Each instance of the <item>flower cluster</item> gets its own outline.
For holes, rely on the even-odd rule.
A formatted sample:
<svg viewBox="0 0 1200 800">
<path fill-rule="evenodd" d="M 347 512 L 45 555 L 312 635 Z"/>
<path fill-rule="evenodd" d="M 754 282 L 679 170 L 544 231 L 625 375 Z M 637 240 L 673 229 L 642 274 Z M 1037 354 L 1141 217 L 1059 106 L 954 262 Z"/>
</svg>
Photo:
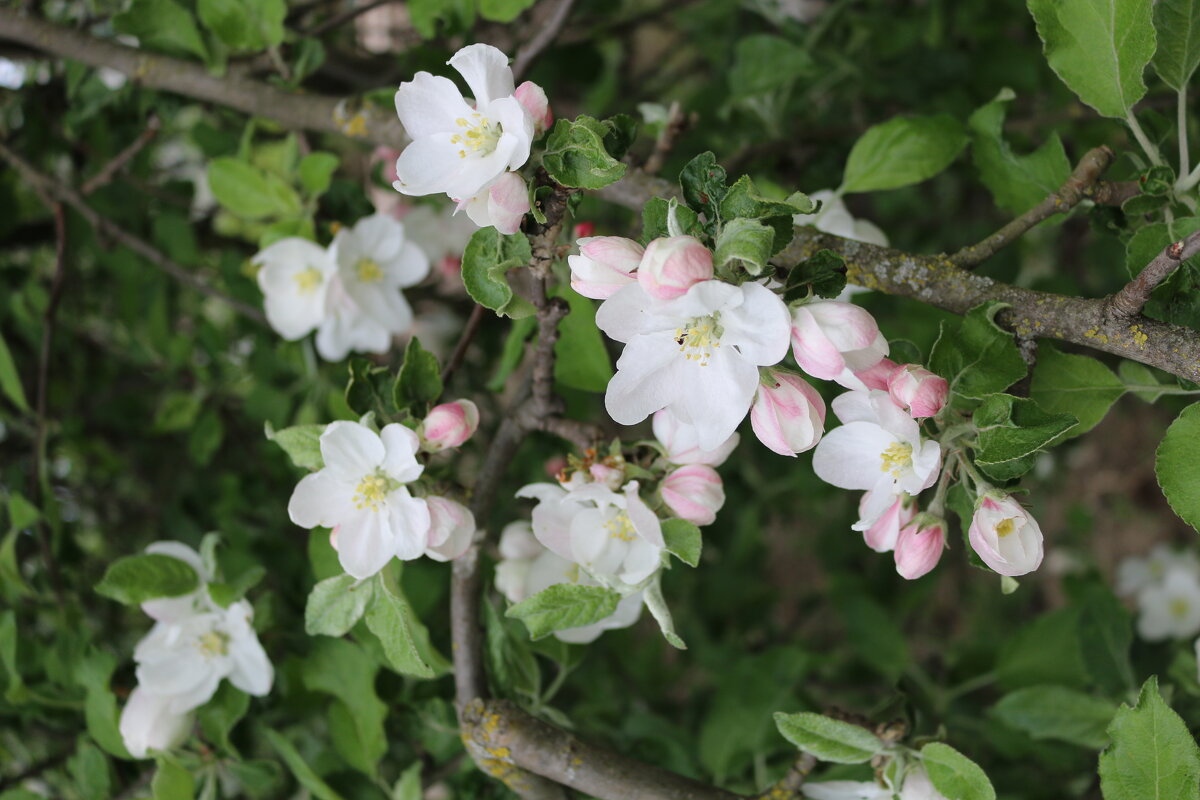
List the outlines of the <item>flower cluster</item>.
<svg viewBox="0 0 1200 800">
<path fill-rule="evenodd" d="M 525 181 L 517 172 L 529 159 L 534 137 L 549 126 L 553 119 L 544 90 L 529 81 L 517 87 L 506 55 L 491 45 L 475 44 L 460 49 L 447 63 L 460 73 L 474 97 L 468 102 L 450 79 L 419 71 L 412 81 L 402 83 L 394 98 L 399 119 L 413 142 L 397 157 L 395 190 L 413 196 L 445 193 L 480 227 L 493 226 L 504 234 L 515 233 L 530 207 Z"/>
<path fill-rule="evenodd" d="M 180 542 L 162 541 L 149 545 L 145 552 L 171 557 L 184 562 L 196 572 L 200 588 L 184 596 L 155 599 L 142 603 L 142 608 L 156 623 L 134 651 L 138 686 L 132 691 L 118 723 L 126 749 L 136 758 L 146 757 L 151 750 L 168 750 L 183 741 L 191 730 L 192 711 L 210 700 L 224 677 L 245 693 L 261 697 L 269 692 L 273 682 L 274 670 L 252 627 L 253 608 L 246 600 L 238 600 L 223 608 L 214 601 L 206 586 L 213 579 L 198 553 Z"/>
<path fill-rule="evenodd" d="M 339 421 L 328 424 L 319 439 L 323 468 L 302 478 L 292 495 L 287 509 L 291 520 L 302 528 L 331 527 L 331 541 L 346 572 L 359 580 L 372 577 L 395 557 L 408 561 L 425 555 L 440 562 L 456 558 L 468 549 L 477 528 L 471 511 L 457 502 L 438 496 L 414 496 L 409 490 L 426 469 L 417 456 L 423 450 L 429 454 L 462 445 L 474 432 L 479 422 L 477 407 L 467 399 L 434 407 L 415 431 L 397 422 L 386 425 L 379 431 L 361 422 Z"/>
<path fill-rule="evenodd" d="M 1117 575 L 1117 593 L 1132 598 L 1138 611 L 1137 630 L 1141 637 L 1149 641 L 1162 641 L 1168 639 L 1185 639 L 1200 635 L 1200 560 L 1193 551 L 1176 551 L 1166 545 L 1158 545 L 1146 557 L 1130 557 L 1120 564 Z M 1200 639 L 1196 646 L 1200 651 Z"/>
<path fill-rule="evenodd" d="M 389 216 L 378 214 L 359 220 L 352 228 L 340 230 L 328 247 L 322 247 L 306 239 L 291 237 L 279 240 L 257 253 L 252 260 L 259 268 L 257 279 L 264 294 L 266 316 L 271 326 L 287 340 L 298 340 L 316 329 L 316 349 L 325 360 L 339 361 L 352 352 L 387 352 L 393 336 L 407 332 L 413 326 L 413 311 L 400 290 L 420 283 L 429 274 L 430 262 L 425 253 L 407 236 L 404 225 Z"/>
</svg>

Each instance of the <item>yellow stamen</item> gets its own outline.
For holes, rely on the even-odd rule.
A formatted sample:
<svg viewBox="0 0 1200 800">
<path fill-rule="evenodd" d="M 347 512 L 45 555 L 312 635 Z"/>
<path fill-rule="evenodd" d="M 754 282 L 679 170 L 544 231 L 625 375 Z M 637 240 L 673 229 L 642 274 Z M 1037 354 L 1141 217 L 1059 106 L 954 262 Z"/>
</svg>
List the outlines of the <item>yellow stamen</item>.
<svg viewBox="0 0 1200 800">
<path fill-rule="evenodd" d="M 200 636 L 197 643 L 198 648 L 203 655 L 210 657 L 227 654 L 229 638 L 227 634 L 214 630 Z"/>
<path fill-rule="evenodd" d="M 470 120 L 461 117 L 455 120 L 455 124 L 460 128 L 464 129 L 463 133 L 452 136 L 450 140 L 454 144 L 462 146 L 458 153 L 460 158 L 467 158 L 468 152 L 481 156 L 486 156 L 495 150 L 502 132 L 500 126 L 476 112 L 471 114 Z"/>
<path fill-rule="evenodd" d="M 369 258 L 361 258 L 356 263 L 354 268 L 359 281 L 365 283 L 370 283 L 377 282 L 383 279 L 384 275 L 383 270 L 377 262 Z"/>
<path fill-rule="evenodd" d="M 363 477 L 356 488 L 353 501 L 357 509 L 366 509 L 377 512 L 382 506 L 385 498 L 389 491 L 395 487 L 393 481 L 377 471 Z"/>
<path fill-rule="evenodd" d="M 311 266 L 293 276 L 298 292 L 302 295 L 312 294 L 323 284 L 324 280 L 323 274 L 316 268 Z"/>
<path fill-rule="evenodd" d="M 686 359 L 698 362 L 700 366 L 707 366 L 714 349 L 720 347 L 720 340 L 723 330 L 719 323 L 719 313 L 711 316 L 693 319 L 687 322 L 685 327 L 675 329 L 674 337 Z"/>
<path fill-rule="evenodd" d="M 630 542 L 634 541 L 637 537 L 636 529 L 628 516 L 625 512 L 621 512 L 617 515 L 604 523 L 604 527 L 608 532 L 611 537 L 621 541 Z"/>
<path fill-rule="evenodd" d="M 913 447 L 909 444 L 896 441 L 881 453 L 881 471 L 888 472 L 897 477 L 907 468 L 911 466 Z"/>
<path fill-rule="evenodd" d="M 998 537 L 1003 538 L 1013 533 L 1016 527 L 1015 518 L 1006 518 L 997 524 L 995 528 Z"/>
</svg>

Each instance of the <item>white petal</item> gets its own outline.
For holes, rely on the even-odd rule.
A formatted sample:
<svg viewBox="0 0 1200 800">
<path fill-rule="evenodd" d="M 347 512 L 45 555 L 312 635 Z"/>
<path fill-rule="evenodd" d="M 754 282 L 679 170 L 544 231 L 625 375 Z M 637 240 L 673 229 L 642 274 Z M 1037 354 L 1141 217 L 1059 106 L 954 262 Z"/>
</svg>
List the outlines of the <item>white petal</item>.
<svg viewBox="0 0 1200 800">
<path fill-rule="evenodd" d="M 678 347 L 668 332 L 637 336 L 627 344 L 617 363 L 617 372 L 608 384 L 605 399 L 606 408 L 614 421 L 626 425 L 636 424 L 654 412 L 673 403 L 681 392 Z"/>
<path fill-rule="evenodd" d="M 408 483 L 414 481 L 422 474 L 424 467 L 416 460 L 415 455 L 420 446 L 420 438 L 412 429 L 398 423 L 390 423 L 381 430 L 380 437 L 387 453 L 382 465 L 388 476 L 402 483 Z"/>
<path fill-rule="evenodd" d="M 353 278 L 346 282 L 348 292 L 364 313 L 390 334 L 398 335 L 407 332 L 412 328 L 414 316 L 411 307 L 399 289 L 390 287 L 383 282 L 363 283 Z"/>
<path fill-rule="evenodd" d="M 338 536 L 338 554 L 340 563 L 347 573 L 360 580 L 368 578 L 380 571 L 396 554 L 396 544 L 387 512 L 382 508 L 376 511 L 366 510 L 357 511 L 340 524 Z"/>
<path fill-rule="evenodd" d="M 397 162 L 398 180 L 393 184 L 398 191 L 410 195 L 422 195 L 444 193 L 450 194 L 452 188 L 462 183 L 460 176 L 469 161 L 477 161 L 482 159 L 470 159 L 460 156 L 461 146 L 451 141 L 452 133 L 438 133 L 414 140 L 401 154 Z M 451 195 L 461 197 L 473 196 L 477 190 L 465 195 Z"/>
<path fill-rule="evenodd" d="M 478 43 L 460 49 L 447 63 L 458 71 L 467 83 L 476 102 L 477 107 L 487 107 L 495 100 L 512 96 L 515 90 L 513 74 L 508 64 L 508 58 L 502 51 L 490 45 Z"/>
<path fill-rule="evenodd" d="M 496 149 L 506 152 L 504 164 L 507 170 L 518 170 L 528 161 L 534 134 L 533 120 L 516 99 L 509 97 L 495 101 L 488 106 L 487 113 L 494 120 L 500 124 L 503 132 Z"/>
<path fill-rule="evenodd" d="M 336 478 L 356 483 L 365 475 L 383 464 L 386 454 L 385 446 L 379 435 L 363 425 L 353 421 L 336 421 L 329 424 L 319 438 L 320 448 L 326 469 Z"/>
<path fill-rule="evenodd" d="M 813 456 L 813 468 L 818 477 L 829 484 L 846 489 L 872 489 L 878 481 L 881 473 L 880 454 L 896 441 L 894 437 L 877 425 L 867 422 L 852 422 L 829 431 L 818 445 Z"/>
<path fill-rule="evenodd" d="M 750 363 L 762 366 L 778 364 L 786 356 L 790 343 L 791 317 L 784 302 L 773 292 L 758 284 L 748 283 L 741 286 L 745 301 L 737 307 L 722 312 L 720 321 L 725 330 L 721 340 L 723 346 L 735 346 Z"/>
<path fill-rule="evenodd" d="M 168 707 L 168 698 L 148 692 L 144 687 L 136 687 L 131 693 L 120 717 L 119 729 L 126 748 L 134 758 L 145 758 L 150 750 L 168 751 L 185 740 L 191 728 L 191 715 L 172 713 Z"/>
<path fill-rule="evenodd" d="M 456 128 L 455 119 L 468 118 L 473 111 L 463 98 L 459 90 L 450 79 L 425 72 L 418 72 L 412 81 L 401 84 L 395 96 L 395 103 L 399 118 L 410 138 L 416 140 L 438 133 L 454 132 Z"/>
<path fill-rule="evenodd" d="M 637 282 L 626 285 L 617 291 L 598 307 L 595 318 L 597 326 L 610 338 L 620 342 L 629 342 L 633 337 L 643 333 L 665 330 L 673 324 L 664 320 L 654 309 L 655 301 Z"/>
<path fill-rule="evenodd" d="M 429 258 L 421 248 L 411 241 L 405 241 L 395 255 L 385 263 L 381 264 L 387 275 L 388 283 L 393 286 L 404 288 L 418 284 L 428 276 L 431 266 Z"/>
<path fill-rule="evenodd" d="M 269 693 L 273 682 L 273 666 L 258 639 L 251 630 L 249 636 L 234 638 L 230 644 L 230 655 L 233 662 L 233 668 L 228 677 L 231 683 L 240 690 L 255 696 L 263 696 Z"/>
<path fill-rule="evenodd" d="M 714 450 L 722 445 L 734 432 L 749 411 L 758 385 L 758 369 L 736 354 L 722 347 L 714 350 L 705 367 L 693 362 L 685 362 L 677 371 L 678 399 L 675 404 L 697 429 L 699 435 L 698 444 L 701 449 Z"/>
<path fill-rule="evenodd" d="M 395 555 L 402 560 L 411 560 L 421 556 L 426 548 L 431 521 L 427 504 L 423 499 L 413 498 L 405 488 L 400 488 L 389 494 L 387 499 L 388 509 L 388 521 L 393 538 Z"/>
<path fill-rule="evenodd" d="M 302 478 L 293 492 L 288 505 L 288 514 L 293 523 L 300 527 L 310 529 L 316 527 L 332 527 L 339 524 L 353 508 L 353 497 L 356 484 L 335 478 L 331 473 L 324 469 Z"/>
</svg>

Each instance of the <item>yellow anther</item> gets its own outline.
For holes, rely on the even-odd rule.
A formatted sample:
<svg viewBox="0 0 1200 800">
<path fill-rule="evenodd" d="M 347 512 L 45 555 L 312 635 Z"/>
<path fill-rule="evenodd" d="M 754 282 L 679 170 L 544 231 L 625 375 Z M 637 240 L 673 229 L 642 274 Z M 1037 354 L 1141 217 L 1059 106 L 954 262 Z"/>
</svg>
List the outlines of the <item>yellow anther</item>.
<svg viewBox="0 0 1200 800">
<path fill-rule="evenodd" d="M 604 527 L 612 538 L 627 542 L 634 541 L 637 537 L 637 532 L 631 520 L 625 512 L 621 512 L 617 515 L 604 523 Z"/>
<path fill-rule="evenodd" d="M 998 537 L 1003 538 L 1013 533 L 1016 527 L 1014 518 L 1006 518 L 998 523 L 995 529 Z"/>
<path fill-rule="evenodd" d="M 685 327 L 676 328 L 674 337 L 686 359 L 699 362 L 699 366 L 707 366 L 714 349 L 720 347 L 720 338 L 723 332 L 718 320 L 719 315 L 715 314 L 710 316 L 690 320 Z"/>
<path fill-rule="evenodd" d="M 907 468 L 911 466 L 913 448 L 909 443 L 895 442 L 881 453 L 881 471 L 888 472 L 897 477 Z"/>
<path fill-rule="evenodd" d="M 372 511 L 377 511 L 381 508 L 386 495 L 392 487 L 392 481 L 382 474 L 376 472 L 363 477 L 356 488 L 353 501 L 357 509 L 368 509 Z"/>
<path fill-rule="evenodd" d="M 229 638 L 227 634 L 214 630 L 206 633 L 199 637 L 197 644 L 198 648 L 203 655 L 210 657 L 227 654 Z"/>
<path fill-rule="evenodd" d="M 468 151 L 481 156 L 486 156 L 495 150 L 502 132 L 500 126 L 478 113 L 473 113 L 469 119 L 460 117 L 455 120 L 456 126 L 463 129 L 463 133 L 453 135 L 450 140 L 453 144 L 460 145 L 462 149 L 458 150 L 460 158 L 466 158 Z"/>
<path fill-rule="evenodd" d="M 377 262 L 369 258 L 361 258 L 356 263 L 354 269 L 359 281 L 365 283 L 370 283 L 377 282 L 383 279 L 384 275 L 383 270 Z"/>
<path fill-rule="evenodd" d="M 311 266 L 303 270 L 293 276 L 298 292 L 303 295 L 311 294 L 317 290 L 324 282 L 324 275 L 317 269 Z"/>
<path fill-rule="evenodd" d="M 1186 616 L 1189 610 L 1189 605 L 1185 599 L 1175 598 L 1170 601 L 1169 606 L 1169 612 L 1172 617 L 1177 618 L 1182 618 Z"/>
</svg>

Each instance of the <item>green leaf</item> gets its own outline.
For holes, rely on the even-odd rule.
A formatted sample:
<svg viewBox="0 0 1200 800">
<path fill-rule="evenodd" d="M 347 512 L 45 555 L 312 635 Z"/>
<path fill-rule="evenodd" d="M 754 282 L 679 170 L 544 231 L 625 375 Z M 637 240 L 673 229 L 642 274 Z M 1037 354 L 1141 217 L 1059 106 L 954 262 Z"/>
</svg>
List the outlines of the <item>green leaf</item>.
<svg viewBox="0 0 1200 800">
<path fill-rule="evenodd" d="M 403 771 L 393 788 L 391 794 L 391 800 L 422 800 L 423 796 L 421 781 L 422 763 L 418 760 Z"/>
<path fill-rule="evenodd" d="M 993 708 L 993 713 L 1007 724 L 1028 734 L 1031 738 L 1057 740 L 1097 750 L 1109 741 L 1105 731 L 1116 711 L 1116 703 L 1061 686 L 1042 685 L 1025 688 L 1004 696 Z"/>
<path fill-rule="evenodd" d="M 113 18 L 113 29 L 118 33 L 137 37 L 141 46 L 174 53 L 189 53 L 208 61 L 209 54 L 192 14 L 173 0 L 135 0 L 129 9 Z"/>
<path fill-rule="evenodd" d="M 366 616 L 367 627 L 379 638 L 391 668 L 400 673 L 421 678 L 432 678 L 445 672 L 448 666 L 445 660 L 431 645 L 428 631 L 418 618 L 396 582 L 392 572 L 386 570 L 379 575 L 375 599 Z"/>
<path fill-rule="evenodd" d="M 1156 452 L 1155 469 L 1159 484 L 1173 511 L 1182 519 L 1194 528 L 1200 531 L 1200 403 L 1194 403 L 1183 410 L 1168 429 Z"/>
<path fill-rule="evenodd" d="M 975 457 L 975 464 L 994 480 L 1005 481 L 1018 477 L 1033 467 L 1038 453 L 1062 439 L 1077 424 L 1077 418 L 1070 414 L 1050 414 L 1043 410 L 1033 400 L 1015 397 L 1007 394 L 995 394 L 986 396 L 972 419 L 980 429 Z"/>
<path fill-rule="evenodd" d="M 233 214 L 249 220 L 257 220 L 271 217 L 299 215 L 302 210 L 302 203 L 294 189 L 276 176 L 237 158 L 223 157 L 209 162 L 207 175 L 210 187 L 218 202 Z"/>
<path fill-rule="evenodd" d="M 188 456 L 196 466 L 204 466 L 208 464 L 219 448 L 224 438 L 225 429 L 219 414 L 215 408 L 210 407 L 204 410 L 188 434 L 187 445 Z"/>
<path fill-rule="evenodd" d="M 979 766 L 950 746 L 934 741 L 922 748 L 920 754 L 929 778 L 935 789 L 949 800 L 995 800 L 996 793 L 985 773 Z"/>
<path fill-rule="evenodd" d="M 661 587 L 661 571 L 654 576 L 653 582 L 644 590 L 644 601 L 647 608 L 660 627 L 660 631 L 669 644 L 681 650 L 687 649 L 686 645 L 681 637 L 676 633 L 672 615 L 663 595 Z"/>
<path fill-rule="evenodd" d="M 92 739 L 109 754 L 124 759 L 131 759 L 118 728 L 118 714 L 115 696 L 110 687 L 111 676 L 116 666 L 116 659 L 108 652 L 92 648 L 77 665 L 74 676 L 77 684 L 85 689 L 84 711 L 87 730 Z"/>
<path fill-rule="evenodd" d="M 528 265 L 531 258 L 531 249 L 528 239 L 521 233 L 506 236 L 491 227 L 480 229 L 473 234 L 463 254 L 462 267 L 462 277 L 468 293 L 476 302 L 500 314 L 516 318 L 532 315 L 532 307 L 528 302 L 514 296 L 506 277 L 506 271 Z"/>
<path fill-rule="evenodd" d="M 1194 800 L 1200 793 L 1200 750 L 1183 720 L 1162 700 L 1156 677 L 1150 677 L 1142 687 L 1136 705 L 1131 708 L 1125 704 L 1118 710 L 1107 731 L 1112 743 L 1100 756 L 1099 767 L 1102 794 L 1105 800 Z"/>
<path fill-rule="evenodd" d="M 773 228 L 757 220 L 745 218 L 736 218 L 725 223 L 717 239 L 714 259 L 716 267 L 723 267 L 732 264 L 734 268 L 740 267 L 753 276 L 758 276 L 765 270 L 768 261 L 773 252 L 775 232 Z"/>
<path fill-rule="evenodd" d="M 17 657 L 18 635 L 15 612 L 11 609 L 0 614 L 0 661 L 8 677 L 5 698 L 10 702 L 15 704 L 21 702 L 25 694 L 24 682 L 18 666 Z"/>
<path fill-rule="evenodd" d="M 195 795 L 195 782 L 190 772 L 180 765 L 166 758 L 159 758 L 157 762 L 157 769 L 151 782 L 151 793 L 154 800 L 192 800 Z"/>
<path fill-rule="evenodd" d="M 1185 90 L 1200 62 L 1200 0 L 1156 0 L 1153 12 L 1153 24 L 1156 32 L 1157 46 L 1153 60 L 1154 68 L 1164 82 L 1178 91 Z"/>
<path fill-rule="evenodd" d="M 68 769 L 83 800 L 106 800 L 110 797 L 111 781 L 108 760 L 100 749 L 85 739 L 81 739 L 75 753 L 68 762 Z"/>
<path fill-rule="evenodd" d="M 355 768 L 367 775 L 374 776 L 377 762 L 387 750 L 387 739 L 383 724 L 389 710 L 376 694 L 375 681 L 378 668 L 374 660 L 360 647 L 344 639 L 316 639 L 316 647 L 303 663 L 302 672 L 304 684 L 309 690 L 326 693 L 338 699 L 331 709 L 331 724 L 338 724 L 340 735 L 331 736 L 338 751 Z M 341 725 L 333 721 L 339 717 Z"/>
<path fill-rule="evenodd" d="M 283 41 L 286 6 L 284 0 L 197 0 L 197 12 L 201 21 L 230 50 L 258 50 L 279 45 Z"/>
<path fill-rule="evenodd" d="M 198 710 L 197 719 L 205 738 L 220 749 L 237 757 L 238 753 L 229 740 L 230 732 L 245 715 L 249 707 L 249 695 L 239 690 L 227 681 L 223 681 L 212 699 Z"/>
<path fill-rule="evenodd" d="M 1177 217 L 1170 227 L 1164 222 L 1158 222 L 1145 225 L 1137 230 L 1127 243 L 1125 263 L 1129 277 L 1135 277 L 1163 250 L 1174 241 L 1181 239 L 1200 229 L 1200 217 Z M 1192 258 L 1183 263 L 1196 266 L 1198 259 Z"/>
<path fill-rule="evenodd" d="M 298 172 L 301 184 L 305 192 L 312 196 L 316 196 L 323 193 L 329 188 L 333 174 L 337 168 L 340 160 L 336 155 L 326 152 L 312 152 L 302 158 L 298 167 Z"/>
<path fill-rule="evenodd" d="M 615 592 L 605 588 L 570 584 L 555 584 L 511 607 L 506 611 L 506 616 L 522 620 L 533 640 L 540 639 L 556 631 L 585 626 L 599 621 L 614 613 L 621 597 Z"/>
<path fill-rule="evenodd" d="M 207 587 L 211 598 L 217 605 L 223 608 L 227 608 L 233 603 L 243 598 L 248 591 L 259 583 L 266 574 L 265 568 L 256 564 L 243 571 L 232 581 L 209 583 Z"/>
<path fill-rule="evenodd" d="M 543 155 L 543 166 L 551 178 L 562 186 L 589 189 L 598 189 L 615 182 L 624 175 L 627 167 L 611 155 L 605 145 L 605 138 L 614 133 L 614 123 L 599 120 L 582 114 L 575 120 L 559 119 L 546 140 L 546 149 Z"/>
<path fill-rule="evenodd" d="M 1030 397 L 1044 410 L 1051 413 L 1068 413 L 1077 417 L 1080 422 L 1069 431 L 1069 436 L 1076 436 L 1089 430 L 1101 421 L 1111 406 L 1125 391 L 1124 382 L 1102 363 L 1089 356 L 1062 353 L 1050 345 L 1043 345 L 1039 350 L 1030 388 Z"/>
<path fill-rule="evenodd" d="M 813 59 L 803 48 L 784 38 L 768 34 L 754 34 L 740 39 L 735 47 L 734 62 L 729 74 L 729 82 L 732 95 L 742 98 L 769 93 L 789 86 L 797 79 L 812 71 L 815 66 Z"/>
<path fill-rule="evenodd" d="M 865 763 L 884 750 L 884 743 L 874 734 L 863 727 L 810 712 L 787 714 L 778 711 L 774 717 L 779 732 L 790 742 L 800 749 L 811 754 L 821 761 L 844 764 Z"/>
<path fill-rule="evenodd" d="M 1053 134 L 1035 151 L 1026 155 L 1016 154 L 1003 136 L 1003 127 L 1007 106 L 1016 96 L 1010 88 L 1004 88 L 992 101 L 976 110 L 967 121 L 972 140 L 972 157 L 981 179 L 992 194 L 998 207 L 1012 214 L 1022 214 L 1059 189 L 1070 175 L 1071 166 L 1057 132 Z"/>
<path fill-rule="evenodd" d="M 843 257 L 831 250 L 823 249 L 801 262 L 789 271 L 786 281 L 784 298 L 787 303 L 807 297 L 810 292 L 824 298 L 833 298 L 838 296 L 846 286 L 846 265 Z"/>
<path fill-rule="evenodd" d="M 282 770 L 277 762 L 264 759 L 254 759 L 245 761 L 228 761 L 224 765 L 238 780 L 247 794 L 253 798 L 277 796 L 282 780 Z M 313 792 L 319 797 L 319 793 Z"/>
<path fill-rule="evenodd" d="M 1020 629 L 1002 645 L 996 664 L 997 683 L 1008 690 L 1049 683 L 1078 687 L 1087 685 L 1089 678 L 1083 659 L 1079 635 L 1079 609 L 1068 607 L 1051 612 L 1035 619 Z"/>
<path fill-rule="evenodd" d="M 534 0 L 479 0 L 479 13 L 481 17 L 487 20 L 504 23 L 512 22 L 524 11 L 533 5 Z"/>
<path fill-rule="evenodd" d="M 559 327 L 560 336 L 555 345 L 555 379 L 566 386 L 584 391 L 599 393 L 604 392 L 614 372 L 604 339 L 595 323 L 595 303 L 565 286 L 555 288 L 552 294 L 565 298 L 571 309 L 561 321 Z"/>
<path fill-rule="evenodd" d="M 409 342 L 406 348 L 403 362 L 393 386 L 393 398 L 397 409 L 417 409 L 418 416 L 439 398 L 443 390 L 438 361 L 434 355 L 422 347 L 418 338 L 414 336 Z"/>
<path fill-rule="evenodd" d="M 313 795 L 321 800 L 342 800 L 341 796 L 330 787 L 312 770 L 307 761 L 283 735 L 269 728 L 263 729 L 265 736 L 283 760 L 299 783 Z"/>
<path fill-rule="evenodd" d="M 649 200 L 643 208 L 643 219 L 642 242 L 647 243 L 654 239 L 669 236 L 667 221 L 672 205 L 676 215 L 676 221 L 684 234 L 695 236 L 703 234 L 703 228 L 696 213 L 686 206 L 680 205 L 673 199 L 669 201 L 658 197 Z"/>
<path fill-rule="evenodd" d="M 1010 333 L 1000 328 L 994 321 L 995 316 L 1006 304 L 996 301 L 989 301 L 970 310 L 954 332 L 944 323 L 930 354 L 929 368 L 947 380 L 951 393 L 968 398 L 977 398 L 1003 391 L 1024 377 L 1028 369 Z"/>
<path fill-rule="evenodd" d="M 727 191 L 726 182 L 726 171 L 720 166 L 712 152 L 708 151 L 695 156 L 682 170 L 679 177 L 679 182 L 686 204 L 695 212 L 704 213 L 710 223 L 720 218 L 719 209 Z"/>
<path fill-rule="evenodd" d="M 1155 51 L 1155 34 L 1151 19 L 1152 0 L 1028 0 L 1028 7 L 1036 23 L 1047 61 L 1060 78 L 1081 100 L 1105 116 L 1123 119 L 1146 92 L 1143 73 Z"/>
<path fill-rule="evenodd" d="M 1123 360 L 1118 366 L 1118 375 L 1125 384 L 1126 390 L 1132 392 L 1140 399 L 1148 403 L 1154 403 L 1162 396 L 1163 391 L 1154 387 L 1169 388 L 1160 382 L 1153 371 L 1148 367 L 1138 362 Z"/>
<path fill-rule="evenodd" d="M 198 393 L 177 391 L 166 395 L 157 410 L 152 425 L 153 431 L 162 433 L 186 430 L 191 428 L 202 409 L 202 398 Z"/>
<path fill-rule="evenodd" d="M 913 117 L 897 117 L 868 129 L 853 146 L 847 161 L 841 192 L 845 193 L 875 191 L 896 188 L 921 182 L 944 170 L 957 156 L 969 141 L 960 122 L 947 114 L 933 116 Z"/>
<path fill-rule="evenodd" d="M 0 335 L 0 389 L 13 403 L 21 411 L 29 413 L 30 409 L 11 353 L 2 335 Z"/>
<path fill-rule="evenodd" d="M 374 581 L 361 581 L 348 574 L 342 574 L 321 581 L 314 586 L 307 599 L 305 611 L 305 633 L 311 636 L 319 635 L 337 637 L 343 636 L 354 626 L 363 615 L 373 595 Z"/>
<path fill-rule="evenodd" d="M 1130 614 L 1118 598 L 1105 585 L 1097 584 L 1088 587 L 1081 599 L 1078 621 L 1078 631 L 1081 654 L 1085 668 L 1095 683 L 1108 694 L 1117 696 L 1136 687 L 1130 656 L 1133 634 Z"/>
<path fill-rule="evenodd" d="M 184 561 L 166 555 L 153 553 L 124 557 L 109 566 L 100 582 L 94 587 L 97 593 L 127 605 L 136 605 L 152 599 L 181 596 L 193 591 L 199 586 L 199 577 L 194 569 Z"/>
<path fill-rule="evenodd" d="M 377 366 L 367 358 L 359 357 L 351 357 L 348 366 L 349 378 L 345 392 L 346 403 L 356 414 L 381 413 L 390 414 L 394 400 L 394 383 L 390 371 L 384 367 Z"/>
<path fill-rule="evenodd" d="M 702 545 L 702 536 L 699 527 L 692 523 L 682 519 L 673 518 L 663 521 L 661 527 L 666 549 L 690 566 L 697 567 L 700 561 Z"/>
<path fill-rule="evenodd" d="M 321 424 L 297 425 L 276 431 L 268 420 L 263 427 L 266 438 L 279 446 L 288 456 L 296 467 L 311 470 L 317 470 L 323 467 L 323 459 L 320 448 L 319 439 L 326 426 Z"/>
</svg>

